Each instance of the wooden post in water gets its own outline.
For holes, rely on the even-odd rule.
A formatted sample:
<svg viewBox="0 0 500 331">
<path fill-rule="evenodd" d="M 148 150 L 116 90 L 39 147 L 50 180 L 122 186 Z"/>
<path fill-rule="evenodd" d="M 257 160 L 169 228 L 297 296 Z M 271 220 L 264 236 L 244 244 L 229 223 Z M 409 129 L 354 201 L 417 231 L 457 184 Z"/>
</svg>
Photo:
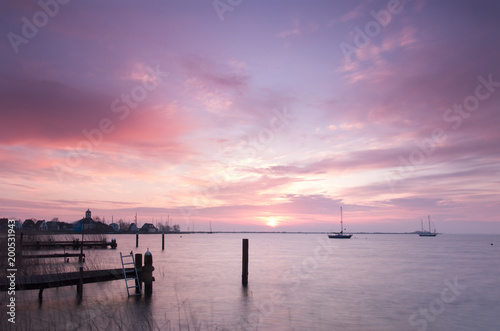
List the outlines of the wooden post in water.
<svg viewBox="0 0 500 331">
<path fill-rule="evenodd" d="M 136 253 L 135 256 L 135 266 L 137 270 L 141 270 L 143 266 L 142 263 L 142 254 L 138 253 Z M 140 286 L 141 279 L 137 280 L 137 278 L 135 282 L 136 288 L 136 293 L 140 293 Z"/>
<path fill-rule="evenodd" d="M 83 260 L 83 253 L 84 237 L 84 219 L 82 219 L 82 229 L 81 227 L 82 239 L 81 246 L 79 259 L 79 263 L 85 262 Z"/>
<path fill-rule="evenodd" d="M 165 235 L 163 231 L 162 236 L 162 252 L 164 250 L 165 244 Z"/>
<path fill-rule="evenodd" d="M 248 239 L 243 239 L 242 244 L 242 285 L 247 287 L 248 283 L 248 250 L 249 244 Z"/>
<path fill-rule="evenodd" d="M 80 273 L 80 279 L 78 284 L 77 285 L 77 297 L 79 301 L 81 301 L 83 297 L 83 267 L 80 267 L 79 271 Z"/>
<path fill-rule="evenodd" d="M 39 304 L 41 304 L 43 300 L 43 292 L 44 288 L 42 286 L 39 290 L 39 296 L 38 294 Z"/>
<path fill-rule="evenodd" d="M 144 265 L 142 269 L 142 280 L 144 283 L 144 292 L 146 296 L 151 296 L 152 294 L 153 286 L 152 288 L 152 283 L 154 279 L 152 275 L 153 270 L 154 271 L 152 254 L 148 250 L 144 255 Z"/>
<path fill-rule="evenodd" d="M 136 249 L 138 247 L 139 241 L 139 234 L 137 231 L 136 236 Z"/>
</svg>

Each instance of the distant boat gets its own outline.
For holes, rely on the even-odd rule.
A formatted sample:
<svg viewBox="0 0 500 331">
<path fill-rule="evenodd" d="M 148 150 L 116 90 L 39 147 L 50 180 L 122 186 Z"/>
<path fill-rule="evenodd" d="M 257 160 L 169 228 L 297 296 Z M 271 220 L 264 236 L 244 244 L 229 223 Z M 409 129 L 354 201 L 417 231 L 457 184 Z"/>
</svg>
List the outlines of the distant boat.
<svg viewBox="0 0 500 331">
<path fill-rule="evenodd" d="M 423 228 L 423 222 L 422 225 L 422 231 L 418 233 L 420 237 L 435 237 L 437 234 L 434 228 L 434 232 L 431 232 L 430 215 L 428 215 L 428 223 L 429 229 L 428 231 L 424 231 Z"/>
<path fill-rule="evenodd" d="M 343 231 L 344 230 L 343 225 L 342 211 L 342 207 L 340 208 L 341 212 L 341 231 L 337 233 L 329 234 L 328 237 L 332 239 L 348 239 L 352 237 L 352 234 L 344 234 Z"/>
</svg>

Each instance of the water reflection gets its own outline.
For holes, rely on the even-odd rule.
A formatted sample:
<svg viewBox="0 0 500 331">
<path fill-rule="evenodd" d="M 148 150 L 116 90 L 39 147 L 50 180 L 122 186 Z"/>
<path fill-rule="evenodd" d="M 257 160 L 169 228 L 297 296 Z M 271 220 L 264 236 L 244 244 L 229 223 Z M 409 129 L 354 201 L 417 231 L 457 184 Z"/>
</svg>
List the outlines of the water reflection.
<svg viewBox="0 0 500 331">
<path fill-rule="evenodd" d="M 248 286 L 243 286 L 241 287 L 242 291 L 242 297 L 243 301 L 247 301 L 248 299 Z"/>
<path fill-rule="evenodd" d="M 317 242 L 314 236 L 289 235 L 281 237 L 271 235 L 249 236 L 252 242 L 250 260 L 251 276 L 247 287 L 241 286 L 241 238 L 236 235 L 190 235 L 183 238 L 167 236 L 165 252 L 161 252 L 161 236 L 148 236 L 146 243 L 154 256 L 154 290 L 151 297 L 128 297 L 123 280 L 84 285 L 83 299 L 79 306 L 75 301 L 77 287 L 62 287 L 58 289 L 45 289 L 43 304 L 38 306 L 38 291 L 20 291 L 16 293 L 19 325 L 12 326 L 5 324 L 0 325 L 1 330 L 180 330 L 292 330 L 329 330 L 333 324 L 343 330 L 409 330 L 408 317 L 420 307 L 427 307 L 441 293 L 444 280 L 458 276 L 474 293 L 466 291 L 431 324 L 434 329 L 443 330 L 439 325 L 472 327 L 474 322 L 486 329 L 494 329 L 496 317 L 493 313 L 499 309 L 500 287 L 486 286 L 498 283 L 498 245 L 490 245 L 497 237 L 488 238 L 487 246 L 483 245 L 481 238 L 444 236 L 433 242 L 422 242 L 419 237 L 371 235 L 368 240 L 353 241 L 346 243 L 326 242 L 336 249 L 315 268 L 287 277 L 288 271 L 301 266 L 314 252 Z M 100 257 L 103 268 L 119 268 L 119 251 L 104 250 L 90 253 Z M 119 247 L 126 252 L 135 247 L 135 238 L 118 237 Z M 482 305 L 481 320 L 472 317 L 478 312 L 475 304 L 488 301 L 488 306 Z M 0 302 L 5 302 L 6 293 L 0 293 Z M 147 248 L 140 246 L 136 251 L 145 252 Z"/>
<path fill-rule="evenodd" d="M 242 285 L 241 288 L 240 306 L 238 312 L 237 329 L 240 330 L 240 329 L 245 330 L 250 329 L 248 328 L 250 313 L 251 315 L 251 301 L 249 295 L 249 290 L 248 285 L 246 286 Z"/>
</svg>

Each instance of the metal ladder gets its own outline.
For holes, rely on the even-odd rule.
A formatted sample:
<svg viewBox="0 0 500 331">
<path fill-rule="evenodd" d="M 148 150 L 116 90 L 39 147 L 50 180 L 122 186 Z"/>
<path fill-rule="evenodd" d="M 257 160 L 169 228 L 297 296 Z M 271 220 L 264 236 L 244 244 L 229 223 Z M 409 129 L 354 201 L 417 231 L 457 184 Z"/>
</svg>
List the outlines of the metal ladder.
<svg viewBox="0 0 500 331">
<path fill-rule="evenodd" d="M 121 251 L 120 255 L 126 286 L 128 296 L 135 295 L 141 295 L 141 288 L 137 270 L 134 257 L 132 250 L 130 255 L 122 255 Z M 132 265 L 134 269 L 135 273 L 135 277 L 133 278 L 127 278 L 127 273 L 126 269 L 125 269 L 127 265 Z M 131 294 L 129 290 L 132 288 L 135 288 L 139 290 Z M 131 281 L 134 280 L 134 285 L 130 286 L 128 281 Z"/>
</svg>

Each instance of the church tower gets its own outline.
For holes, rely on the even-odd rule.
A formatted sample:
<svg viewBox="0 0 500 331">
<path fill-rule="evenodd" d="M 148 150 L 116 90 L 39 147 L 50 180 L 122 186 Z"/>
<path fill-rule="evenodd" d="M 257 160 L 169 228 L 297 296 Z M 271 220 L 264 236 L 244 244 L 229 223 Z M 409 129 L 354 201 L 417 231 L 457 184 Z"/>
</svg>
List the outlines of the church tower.
<svg viewBox="0 0 500 331">
<path fill-rule="evenodd" d="M 91 219 L 91 211 L 88 209 L 85 213 L 85 218 L 87 219 Z"/>
</svg>

